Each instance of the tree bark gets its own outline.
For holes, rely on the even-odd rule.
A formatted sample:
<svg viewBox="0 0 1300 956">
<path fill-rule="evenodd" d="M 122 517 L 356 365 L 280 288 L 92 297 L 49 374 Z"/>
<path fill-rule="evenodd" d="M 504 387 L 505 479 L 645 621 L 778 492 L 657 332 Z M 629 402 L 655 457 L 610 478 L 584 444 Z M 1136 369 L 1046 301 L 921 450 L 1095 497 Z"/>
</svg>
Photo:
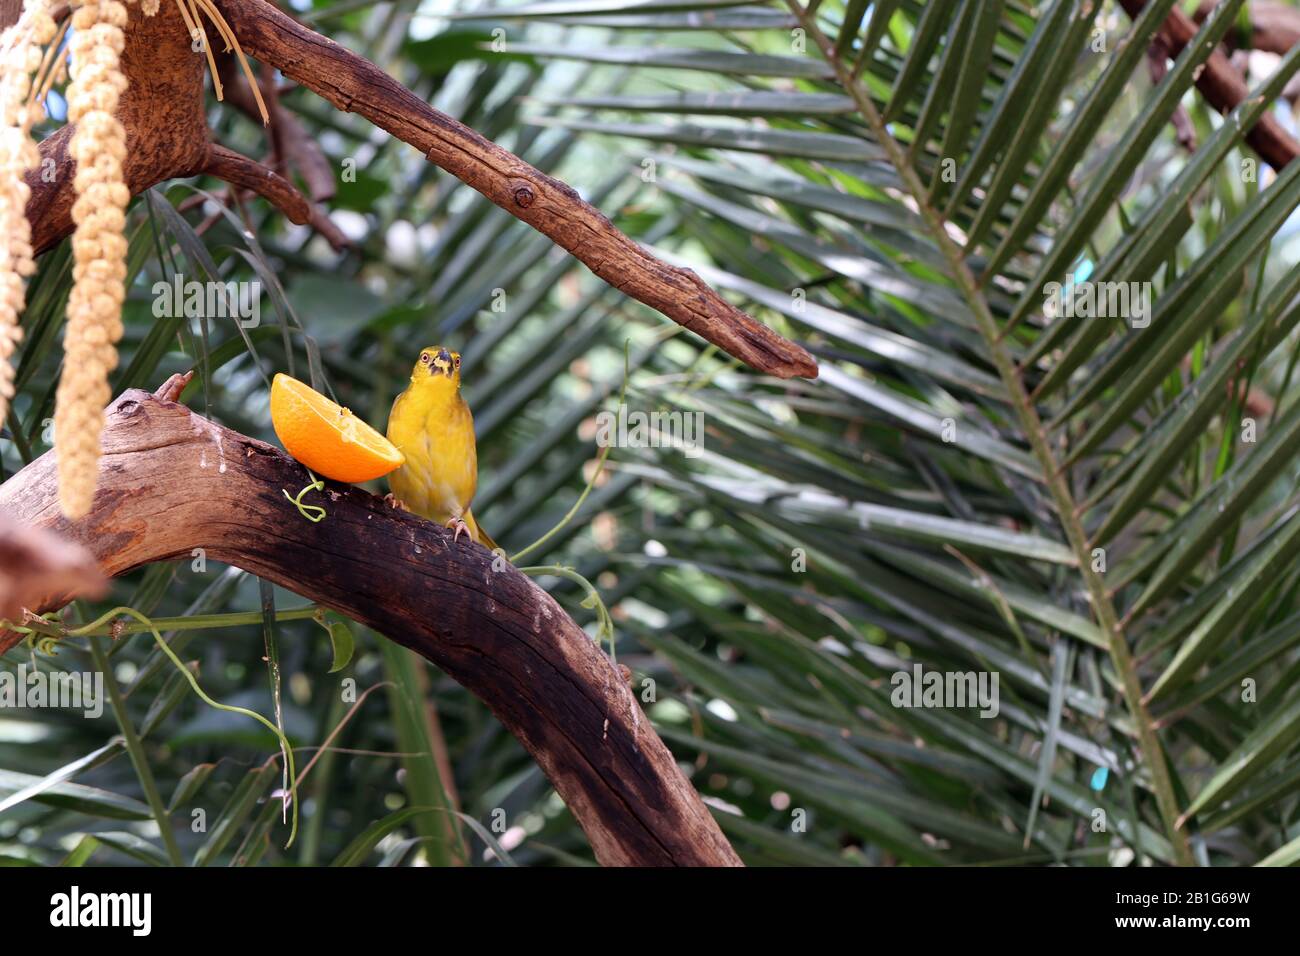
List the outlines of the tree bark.
<svg viewBox="0 0 1300 956">
<path fill-rule="evenodd" d="M 176 377 L 155 394 L 131 389 L 109 406 L 95 504 L 86 519 L 68 523 L 57 503 L 54 451 L 34 461 L 0 486 L 0 509 L 23 523 L 50 529 L 90 550 L 110 576 L 150 563 L 191 556 L 193 548 L 274 582 L 373 628 L 427 658 L 483 700 L 536 759 L 587 834 L 598 860 L 605 865 L 740 865 L 740 861 L 608 658 L 549 595 L 523 574 L 467 540 L 454 545 L 448 530 L 388 505 L 357 488 L 333 484 L 303 500 L 325 506 L 328 517 L 313 525 L 284 497 L 309 483 L 305 469 L 278 449 L 225 428 L 168 399 L 179 393 Z M 64 606 L 67 593 L 47 593 L 33 610 L 41 612 Z M 16 642 L 13 633 L 0 636 L 0 653 Z"/>
</svg>

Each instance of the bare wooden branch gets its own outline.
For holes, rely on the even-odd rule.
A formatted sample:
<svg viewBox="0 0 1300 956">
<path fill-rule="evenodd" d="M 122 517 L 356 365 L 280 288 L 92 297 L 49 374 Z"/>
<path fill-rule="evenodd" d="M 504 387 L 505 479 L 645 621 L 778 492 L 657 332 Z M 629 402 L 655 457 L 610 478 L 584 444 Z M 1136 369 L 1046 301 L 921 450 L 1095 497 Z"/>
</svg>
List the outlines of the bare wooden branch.
<svg viewBox="0 0 1300 956">
<path fill-rule="evenodd" d="M 355 619 L 423 655 L 482 699 L 537 760 L 588 835 L 598 859 L 606 865 L 739 865 L 739 860 L 608 658 L 550 596 L 527 577 L 474 543 L 453 541 L 448 530 L 383 503 L 360 489 L 332 484 L 305 500 L 325 506 L 329 515 L 317 525 L 305 520 L 285 497 L 309 483 L 305 469 L 276 448 L 224 428 L 169 400 L 185 386 L 178 375 L 153 394 L 130 390 L 109 407 L 94 508 L 85 519 L 71 524 L 59 513 L 53 451 L 30 464 L 0 486 L 0 510 L 24 523 L 52 530 L 90 550 L 110 576 L 204 548 L 208 558 L 241 567 Z M 32 610 L 52 610 L 66 602 L 67 595 L 55 589 L 38 601 Z M 0 652 L 15 642 L 13 634 L 0 637 Z"/>
<path fill-rule="evenodd" d="M 1197 87 L 1213 107 L 1223 113 L 1230 112 L 1250 95 L 1245 79 L 1221 51 L 1215 50 L 1207 60 L 1195 81 Z M 1273 169 L 1280 170 L 1300 153 L 1300 145 L 1270 113 L 1265 113 L 1247 134 L 1246 140 Z M 1164 22 L 1159 33 L 1172 57 L 1177 57 L 1197 33 L 1197 24 L 1176 5 Z M 1131 20 L 1136 20 L 1146 6 L 1147 0 L 1119 0 Z"/>
<path fill-rule="evenodd" d="M 336 251 L 349 246 L 346 236 L 305 196 L 293 184 L 270 168 L 252 159 L 218 144 L 211 144 L 201 171 L 233 186 L 247 189 L 268 200 L 292 222 L 301 225 L 310 225 L 323 235 Z"/>
<path fill-rule="evenodd" d="M 670 318 L 755 369 L 781 378 L 817 376 L 817 364 L 809 353 L 729 303 L 690 270 L 668 265 L 644 250 L 569 187 L 429 105 L 369 61 L 295 21 L 266 0 L 214 0 L 246 52 L 329 101 L 340 110 L 357 113 L 422 152 L 430 160 L 566 249 L 606 282 Z M 192 54 L 189 37 L 172 4 L 164 4 L 155 17 L 145 19 L 134 5 L 121 66 L 129 82 L 118 112 L 127 132 L 126 180 L 133 194 L 172 178 L 202 173 L 209 156 L 203 89 L 203 58 Z M 73 164 L 66 150 L 71 130 L 67 126 L 41 144 L 42 159 L 53 159 L 53 178 L 45 161 L 27 179 L 32 192 L 28 207 L 35 249 L 43 252 L 71 232 Z"/>
<path fill-rule="evenodd" d="M 215 0 L 244 50 L 331 102 L 338 110 L 357 113 L 424 153 L 427 158 L 566 249 L 606 282 L 657 310 L 752 367 L 782 377 L 816 377 L 816 363 L 806 351 L 735 308 L 689 270 L 668 265 L 646 252 L 565 184 L 545 174 L 448 115 L 433 108 L 372 63 L 302 25 L 264 0 Z"/>
</svg>

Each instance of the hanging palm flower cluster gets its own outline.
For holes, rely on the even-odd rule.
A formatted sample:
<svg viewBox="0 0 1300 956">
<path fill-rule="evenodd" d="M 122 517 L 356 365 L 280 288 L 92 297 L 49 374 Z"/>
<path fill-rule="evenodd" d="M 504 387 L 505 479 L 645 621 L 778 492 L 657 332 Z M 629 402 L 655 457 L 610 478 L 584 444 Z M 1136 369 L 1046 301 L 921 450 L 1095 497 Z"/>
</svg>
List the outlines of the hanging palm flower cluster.
<svg viewBox="0 0 1300 956">
<path fill-rule="evenodd" d="M 75 125 L 69 148 L 76 165 L 74 184 L 73 287 L 68 301 L 64 364 L 56 395 L 55 440 L 61 509 L 70 519 L 80 518 L 90 511 L 97 475 L 104 407 L 110 398 L 108 375 L 116 366 L 126 279 L 126 208 L 131 196 L 125 181 L 126 132 L 115 114 L 128 82 L 120 66 L 128 25 L 128 5 L 120 0 L 74 0 L 71 15 L 57 26 L 53 0 L 25 0 L 20 19 L 0 36 L 0 421 L 14 393 L 14 373 L 10 359 L 21 336 L 19 318 L 25 303 L 25 279 L 35 271 L 30 226 L 24 211 L 31 192 L 23 177 L 41 162 L 31 132 L 33 125 L 43 119 L 46 96 L 67 70 L 71 80 L 67 90 L 68 120 Z M 219 99 L 222 93 L 202 20 L 205 16 L 215 26 L 227 49 L 235 49 L 261 106 L 259 88 L 229 26 L 209 0 L 175 0 L 188 31 L 207 56 Z M 159 11 L 159 0 L 140 0 L 141 14 L 152 17 Z M 61 51 L 70 25 L 66 57 Z"/>
<path fill-rule="evenodd" d="M 49 0 L 28 0 L 18 23 L 7 30 L 0 39 L 0 215 L 0 419 L 6 413 L 13 394 L 13 369 L 9 360 L 22 336 L 19 320 L 25 301 L 25 280 L 34 270 L 29 224 L 24 211 L 31 192 L 23 177 L 39 162 L 39 152 L 29 133 L 41 110 L 42 67 L 52 80 L 57 68 L 45 65 L 41 50 L 47 45 L 54 45 L 57 31 Z"/>
</svg>

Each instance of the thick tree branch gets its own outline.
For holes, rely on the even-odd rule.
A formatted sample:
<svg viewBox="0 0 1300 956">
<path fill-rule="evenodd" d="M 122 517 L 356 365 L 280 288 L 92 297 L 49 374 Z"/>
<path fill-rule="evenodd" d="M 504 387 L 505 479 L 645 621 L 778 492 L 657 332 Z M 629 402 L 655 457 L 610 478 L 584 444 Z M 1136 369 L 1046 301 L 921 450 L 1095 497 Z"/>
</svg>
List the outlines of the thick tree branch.
<svg viewBox="0 0 1300 956">
<path fill-rule="evenodd" d="M 340 110 L 357 113 L 423 153 L 430 160 L 566 249 L 606 282 L 655 309 L 755 369 L 779 377 L 816 377 L 817 365 L 808 352 L 731 305 L 690 270 L 671 266 L 645 251 L 567 185 L 549 176 L 423 101 L 372 63 L 296 22 L 265 0 L 214 0 L 246 52 L 329 101 Z M 165 3 L 154 18 L 144 18 L 133 5 L 122 66 L 130 83 L 118 110 L 127 132 L 126 178 L 133 195 L 167 179 L 201 173 L 208 156 L 209 135 L 204 115 L 203 57 L 195 54 L 174 6 Z M 71 231 L 73 166 L 67 152 L 68 128 L 41 144 L 42 159 L 54 159 L 55 176 L 49 177 L 46 162 L 27 178 L 33 194 L 28 206 L 35 249 L 44 251 Z"/>
<path fill-rule="evenodd" d="M 83 520 L 71 524 L 59 513 L 53 451 L 33 462 L 0 486 L 0 509 L 24 523 L 52 530 L 90 550 L 110 576 L 205 548 L 208 558 L 236 565 L 360 621 L 420 653 L 481 698 L 534 756 L 587 834 L 599 860 L 606 865 L 739 865 L 739 860 L 606 655 L 545 591 L 509 565 L 495 571 L 493 554 L 464 540 L 454 546 L 446 529 L 396 509 L 356 488 L 331 484 L 315 498 L 329 513 L 318 525 L 304 520 L 281 492 L 308 484 L 306 471 L 279 450 L 210 422 L 167 398 L 178 393 L 175 379 L 156 394 L 130 390 L 109 407 L 94 510 Z M 47 593 L 34 610 L 58 609 L 68 598 L 62 591 Z M 0 636 L 0 652 L 14 641 Z"/>
<path fill-rule="evenodd" d="M 689 270 L 670 266 L 646 252 L 565 184 L 546 175 L 453 118 L 433 108 L 367 60 L 303 26 L 264 0 L 215 0 L 245 51 L 331 102 L 339 110 L 359 114 L 425 154 L 427 158 L 566 249 L 606 282 L 666 315 L 752 367 L 781 377 L 816 376 L 816 364 L 809 354 L 731 305 Z"/>
<path fill-rule="evenodd" d="M 188 35 L 175 4 L 163 4 L 155 17 L 143 18 L 137 5 L 132 5 L 121 66 L 130 83 L 120 98 L 118 116 L 126 130 L 128 144 L 123 173 L 133 196 L 169 178 L 197 175 L 206 159 L 209 142 L 204 96 L 204 58 L 192 52 Z M 32 192 L 27 207 L 34 250 L 43 253 L 72 232 L 71 210 L 74 199 L 75 164 L 67 150 L 73 129 L 69 124 L 46 139 L 40 146 L 42 161 L 26 178 Z"/>
</svg>

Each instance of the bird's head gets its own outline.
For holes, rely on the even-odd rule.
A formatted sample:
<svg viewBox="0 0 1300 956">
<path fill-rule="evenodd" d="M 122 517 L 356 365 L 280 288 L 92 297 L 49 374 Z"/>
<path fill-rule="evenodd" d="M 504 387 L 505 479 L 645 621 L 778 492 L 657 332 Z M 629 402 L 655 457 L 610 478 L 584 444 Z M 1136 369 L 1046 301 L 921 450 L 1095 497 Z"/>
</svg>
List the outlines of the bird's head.
<svg viewBox="0 0 1300 956">
<path fill-rule="evenodd" d="M 461 355 L 457 352 L 451 351 L 441 346 L 431 346 L 422 350 L 414 366 L 411 377 L 412 384 L 418 384 L 424 382 L 445 382 L 458 389 L 460 381 Z"/>
</svg>

